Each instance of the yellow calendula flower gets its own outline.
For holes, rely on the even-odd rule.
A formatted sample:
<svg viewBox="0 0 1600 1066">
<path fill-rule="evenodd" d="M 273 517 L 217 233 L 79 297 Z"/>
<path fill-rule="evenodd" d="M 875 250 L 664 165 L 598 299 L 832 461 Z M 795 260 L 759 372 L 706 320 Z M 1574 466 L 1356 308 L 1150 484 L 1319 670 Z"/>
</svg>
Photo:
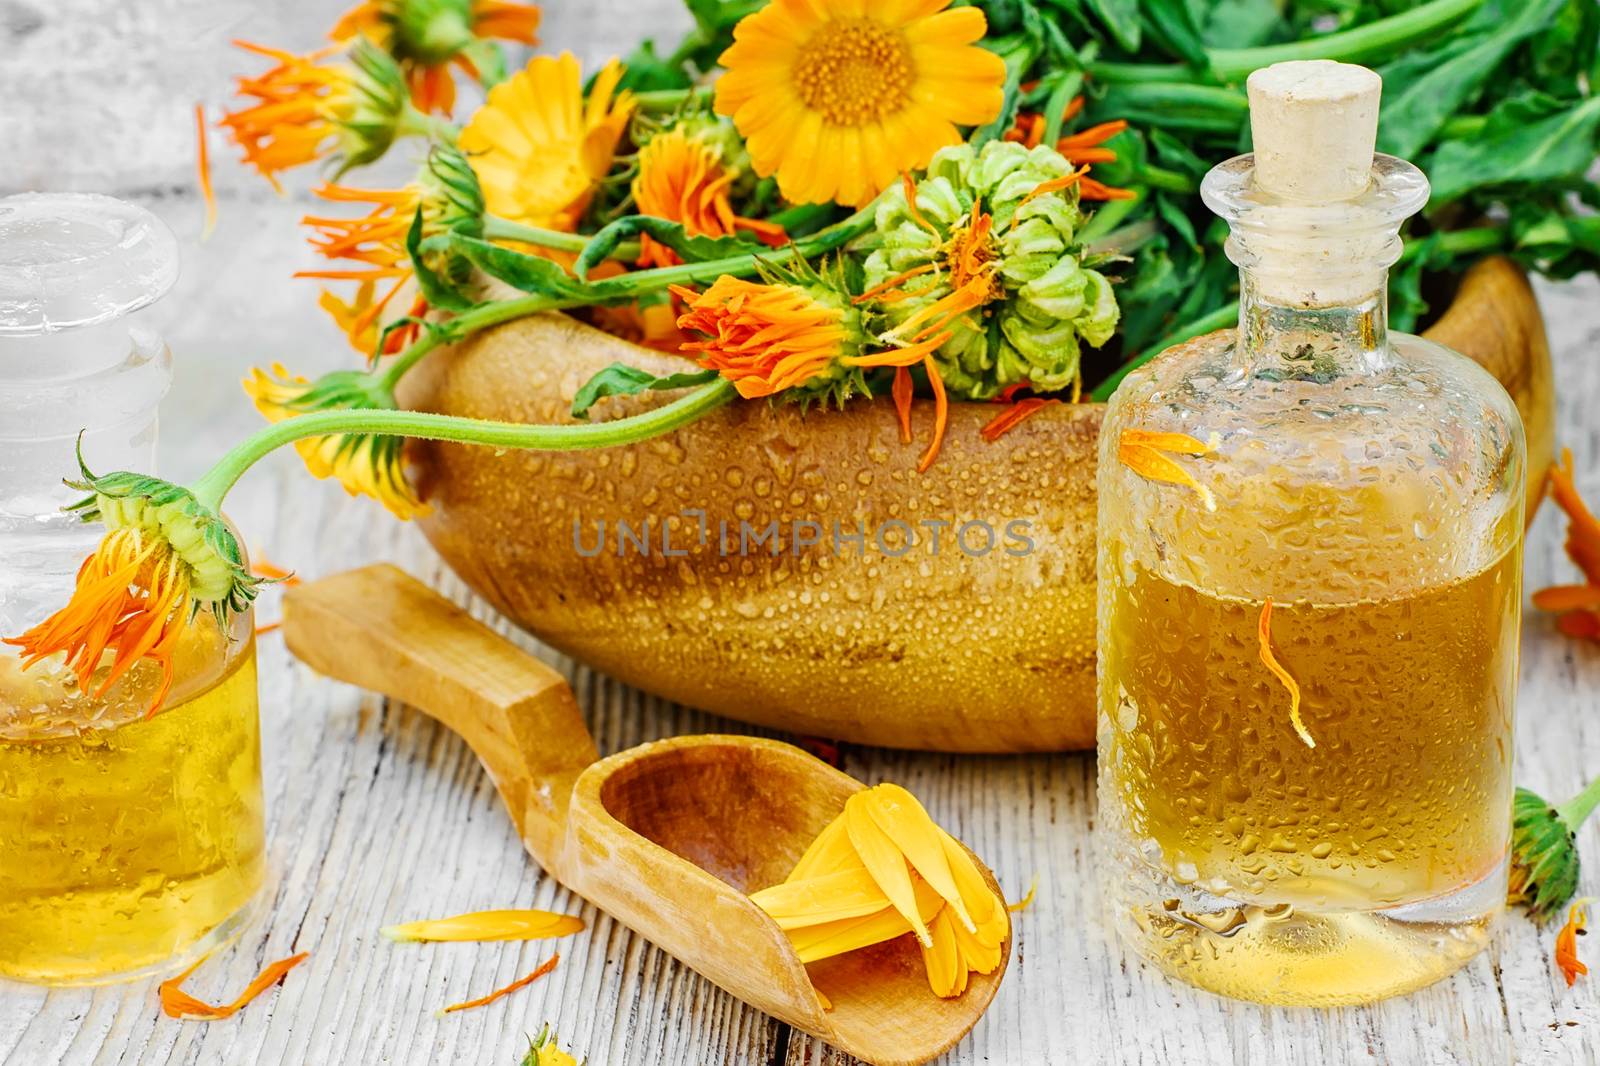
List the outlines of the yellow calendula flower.
<svg viewBox="0 0 1600 1066">
<path fill-rule="evenodd" d="M 610 167 L 634 106 L 629 92 L 614 93 L 623 67 L 614 60 L 601 69 L 585 99 L 579 63 L 571 53 L 557 57 L 537 56 L 524 69 L 490 90 L 486 102 L 462 130 L 458 142 L 477 174 L 488 211 L 505 220 L 563 231 L 573 231 Z"/>
<path fill-rule="evenodd" d="M 844 812 L 820 833 L 784 882 L 750 896 L 786 932 L 802 962 L 809 963 L 913 933 L 920 945 L 931 991 L 946 999 L 964 993 L 971 973 L 989 974 L 998 969 L 1010 930 L 1009 912 L 964 847 L 936 824 L 909 791 L 889 783 L 857 792 L 847 802 Z"/>
<path fill-rule="evenodd" d="M 393 55 L 405 73 L 415 105 L 424 112 L 450 113 L 456 100 L 452 66 L 475 78 L 482 75 L 481 64 L 502 64 L 498 56 L 485 50 L 485 42 L 492 37 L 534 46 L 541 13 L 536 6 L 504 0 L 364 0 L 340 17 L 330 36 L 341 41 L 360 35 L 368 37 Z"/>
<path fill-rule="evenodd" d="M 428 513 L 428 509 L 409 484 L 402 469 L 403 438 L 388 435 L 346 434 L 302 439 L 294 445 L 311 474 L 319 479 L 333 477 L 352 495 L 364 495 L 377 500 L 402 521 Z M 259 412 L 271 423 L 311 412 L 342 409 L 394 409 L 393 397 L 374 391 L 367 376 L 353 371 L 334 371 L 313 383 L 300 376 L 293 376 L 280 364 L 273 364 L 270 373 L 255 367 L 242 384 Z"/>
<path fill-rule="evenodd" d="M 987 30 L 985 16 L 976 6 L 946 10 L 951 0 L 886 0 L 868 5 L 856 0 L 776 0 L 737 23 L 733 45 L 719 58 L 726 71 L 716 84 L 715 110 L 730 117 L 746 139 L 756 173 L 776 176 L 782 194 L 794 203 L 835 201 L 855 207 L 866 203 L 896 180 L 900 172 L 924 167 L 937 149 L 961 140 L 957 126 L 984 123 L 996 117 L 1002 104 L 1005 62 L 975 44 Z"/>
</svg>

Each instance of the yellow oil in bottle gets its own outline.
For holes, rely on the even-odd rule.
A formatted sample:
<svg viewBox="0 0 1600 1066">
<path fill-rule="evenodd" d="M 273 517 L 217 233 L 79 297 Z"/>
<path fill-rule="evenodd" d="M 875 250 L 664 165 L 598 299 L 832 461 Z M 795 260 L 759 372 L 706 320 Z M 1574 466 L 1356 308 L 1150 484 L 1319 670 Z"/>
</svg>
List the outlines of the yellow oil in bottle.
<svg viewBox="0 0 1600 1066">
<path fill-rule="evenodd" d="M 192 626 L 176 658 L 177 683 L 166 707 L 147 721 L 142 712 L 155 678 L 153 664 L 141 664 L 104 700 L 86 700 L 74 694 L 68 678 L 50 674 L 46 664 L 24 673 L 13 659 L 0 657 L 0 977 L 57 984 L 96 983 L 170 969 L 185 957 L 224 940 L 241 926 L 264 879 L 264 838 L 254 638 L 228 646 L 211 624 Z"/>
<path fill-rule="evenodd" d="M 1135 864 L 1152 863 L 1139 880 L 1173 889 L 1130 911 L 1149 958 L 1191 983 L 1232 996 L 1319 1005 L 1364 1001 L 1421 987 L 1448 973 L 1482 947 L 1504 889 L 1512 788 L 1510 738 L 1515 679 L 1520 552 L 1514 548 L 1466 579 L 1381 600 L 1328 605 L 1275 603 L 1270 626 L 1276 657 L 1302 688 L 1302 718 L 1316 745 L 1308 747 L 1291 726 L 1288 691 L 1262 662 L 1257 626 L 1263 603 L 1214 596 L 1134 566 L 1110 572 L 1104 671 L 1108 764 L 1102 779 L 1120 799 L 1121 832 L 1145 843 Z"/>
</svg>

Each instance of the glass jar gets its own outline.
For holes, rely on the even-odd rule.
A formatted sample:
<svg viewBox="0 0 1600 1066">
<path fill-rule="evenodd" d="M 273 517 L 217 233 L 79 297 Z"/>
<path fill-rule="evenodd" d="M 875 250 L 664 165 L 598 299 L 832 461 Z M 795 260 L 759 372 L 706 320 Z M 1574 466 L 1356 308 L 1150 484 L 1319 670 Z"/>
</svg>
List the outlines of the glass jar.
<svg viewBox="0 0 1600 1066">
<path fill-rule="evenodd" d="M 1099 851 L 1111 920 L 1139 953 L 1172 975 L 1219 993 L 1271 1003 L 1321 1005 L 1363 1002 L 1421 987 L 1453 971 L 1485 945 L 1505 899 L 1512 791 L 1512 721 L 1517 669 L 1525 464 L 1521 419 L 1502 387 L 1477 364 L 1434 343 L 1386 330 L 1386 272 L 1400 254 L 1399 224 L 1427 201 L 1427 179 L 1410 163 L 1370 153 L 1366 189 L 1349 199 L 1295 200 L 1264 189 L 1249 154 L 1218 165 L 1202 183 L 1205 202 L 1233 227 L 1227 252 L 1241 270 L 1240 329 L 1175 346 L 1126 378 L 1106 411 L 1099 468 Z"/>
<path fill-rule="evenodd" d="M 48 983 L 96 983 L 170 971 L 238 933 L 264 880 L 264 829 L 252 616 L 245 612 L 225 634 L 203 613 L 188 627 L 176 652 L 174 687 L 157 714 L 146 716 L 161 671 L 143 661 L 102 695 L 88 696 L 57 659 L 24 670 L 14 648 L 0 644 L 0 977 Z M 146 211 L 104 196 L 26 194 L 0 199 L 0 636 L 14 636 L 68 602 L 76 570 L 105 532 L 59 511 L 83 494 L 60 483 L 77 470 L 77 447 L 93 470 L 154 470 L 157 407 L 172 378 L 170 353 L 150 325 L 149 307 L 169 290 L 177 273 L 176 243 L 167 228 Z"/>
</svg>

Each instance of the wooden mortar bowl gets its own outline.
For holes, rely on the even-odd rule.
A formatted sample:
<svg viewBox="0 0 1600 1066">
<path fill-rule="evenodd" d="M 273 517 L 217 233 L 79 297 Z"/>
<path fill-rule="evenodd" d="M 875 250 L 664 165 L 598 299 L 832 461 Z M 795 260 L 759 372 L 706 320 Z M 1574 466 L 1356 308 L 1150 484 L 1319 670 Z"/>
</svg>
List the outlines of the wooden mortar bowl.
<svg viewBox="0 0 1600 1066">
<path fill-rule="evenodd" d="M 1018 752 L 1091 748 L 1095 738 L 1095 464 L 1103 405 L 1051 406 L 990 445 L 978 433 L 999 408 L 988 404 L 955 403 L 940 458 L 925 475 L 914 470 L 931 428 L 932 402 L 919 402 L 914 417 L 915 445 L 901 445 L 891 404 L 857 402 L 840 411 L 740 402 L 667 437 L 624 448 L 574 453 L 507 452 L 436 442 L 414 442 L 411 454 L 418 488 L 434 510 L 420 525 L 440 554 L 474 590 L 545 642 L 640 689 L 754 724 L 874 745 L 961 752 Z M 556 314 L 510 322 L 429 357 L 405 378 L 401 401 L 411 408 L 517 422 L 562 423 L 576 390 L 596 372 L 617 360 L 658 373 L 684 369 L 684 360 L 641 348 Z M 1452 306 L 1426 335 L 1481 362 L 1507 387 L 1522 413 L 1528 436 L 1531 503 L 1536 502 L 1553 450 L 1553 379 L 1542 319 L 1525 276 L 1507 260 L 1487 259 L 1465 275 Z M 946 521 L 936 555 L 931 532 L 898 558 L 879 552 L 873 532 L 883 528 L 888 549 L 901 550 L 899 526 Z M 967 522 L 988 523 L 999 546 L 980 556 L 957 549 L 951 538 Z M 776 519 L 787 542 L 777 556 L 764 544 L 740 554 L 739 523 L 760 531 Z M 603 400 L 594 415 L 607 420 L 663 402 L 656 396 Z M 1006 553 L 1005 525 L 1026 519 L 1035 550 L 1021 557 Z M 619 519 L 635 531 L 649 519 L 649 554 L 616 535 Z M 817 522 L 823 544 L 793 551 L 796 526 Z M 830 538 L 836 521 L 842 535 L 867 528 L 865 551 Z M 986 544 L 981 525 L 966 537 L 974 553 Z M 726 554 L 716 547 L 720 521 L 730 530 Z M 700 519 L 687 511 L 704 511 L 708 537 L 699 544 Z M 663 522 L 669 530 L 671 557 L 660 551 Z"/>
</svg>

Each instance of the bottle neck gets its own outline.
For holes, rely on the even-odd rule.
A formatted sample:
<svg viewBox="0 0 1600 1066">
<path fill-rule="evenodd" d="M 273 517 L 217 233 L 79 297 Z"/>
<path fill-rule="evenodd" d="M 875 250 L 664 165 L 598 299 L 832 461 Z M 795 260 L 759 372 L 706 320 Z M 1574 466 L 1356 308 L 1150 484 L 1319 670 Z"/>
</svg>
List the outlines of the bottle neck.
<svg viewBox="0 0 1600 1066">
<path fill-rule="evenodd" d="M 1268 374 L 1329 380 L 1339 375 L 1379 373 L 1389 365 L 1392 356 L 1387 333 L 1387 278 L 1380 272 L 1372 278 L 1370 291 L 1345 297 L 1330 305 L 1312 307 L 1284 302 L 1280 289 L 1257 270 L 1241 269 L 1239 339 L 1235 349 L 1235 373 L 1247 378 Z"/>
</svg>

